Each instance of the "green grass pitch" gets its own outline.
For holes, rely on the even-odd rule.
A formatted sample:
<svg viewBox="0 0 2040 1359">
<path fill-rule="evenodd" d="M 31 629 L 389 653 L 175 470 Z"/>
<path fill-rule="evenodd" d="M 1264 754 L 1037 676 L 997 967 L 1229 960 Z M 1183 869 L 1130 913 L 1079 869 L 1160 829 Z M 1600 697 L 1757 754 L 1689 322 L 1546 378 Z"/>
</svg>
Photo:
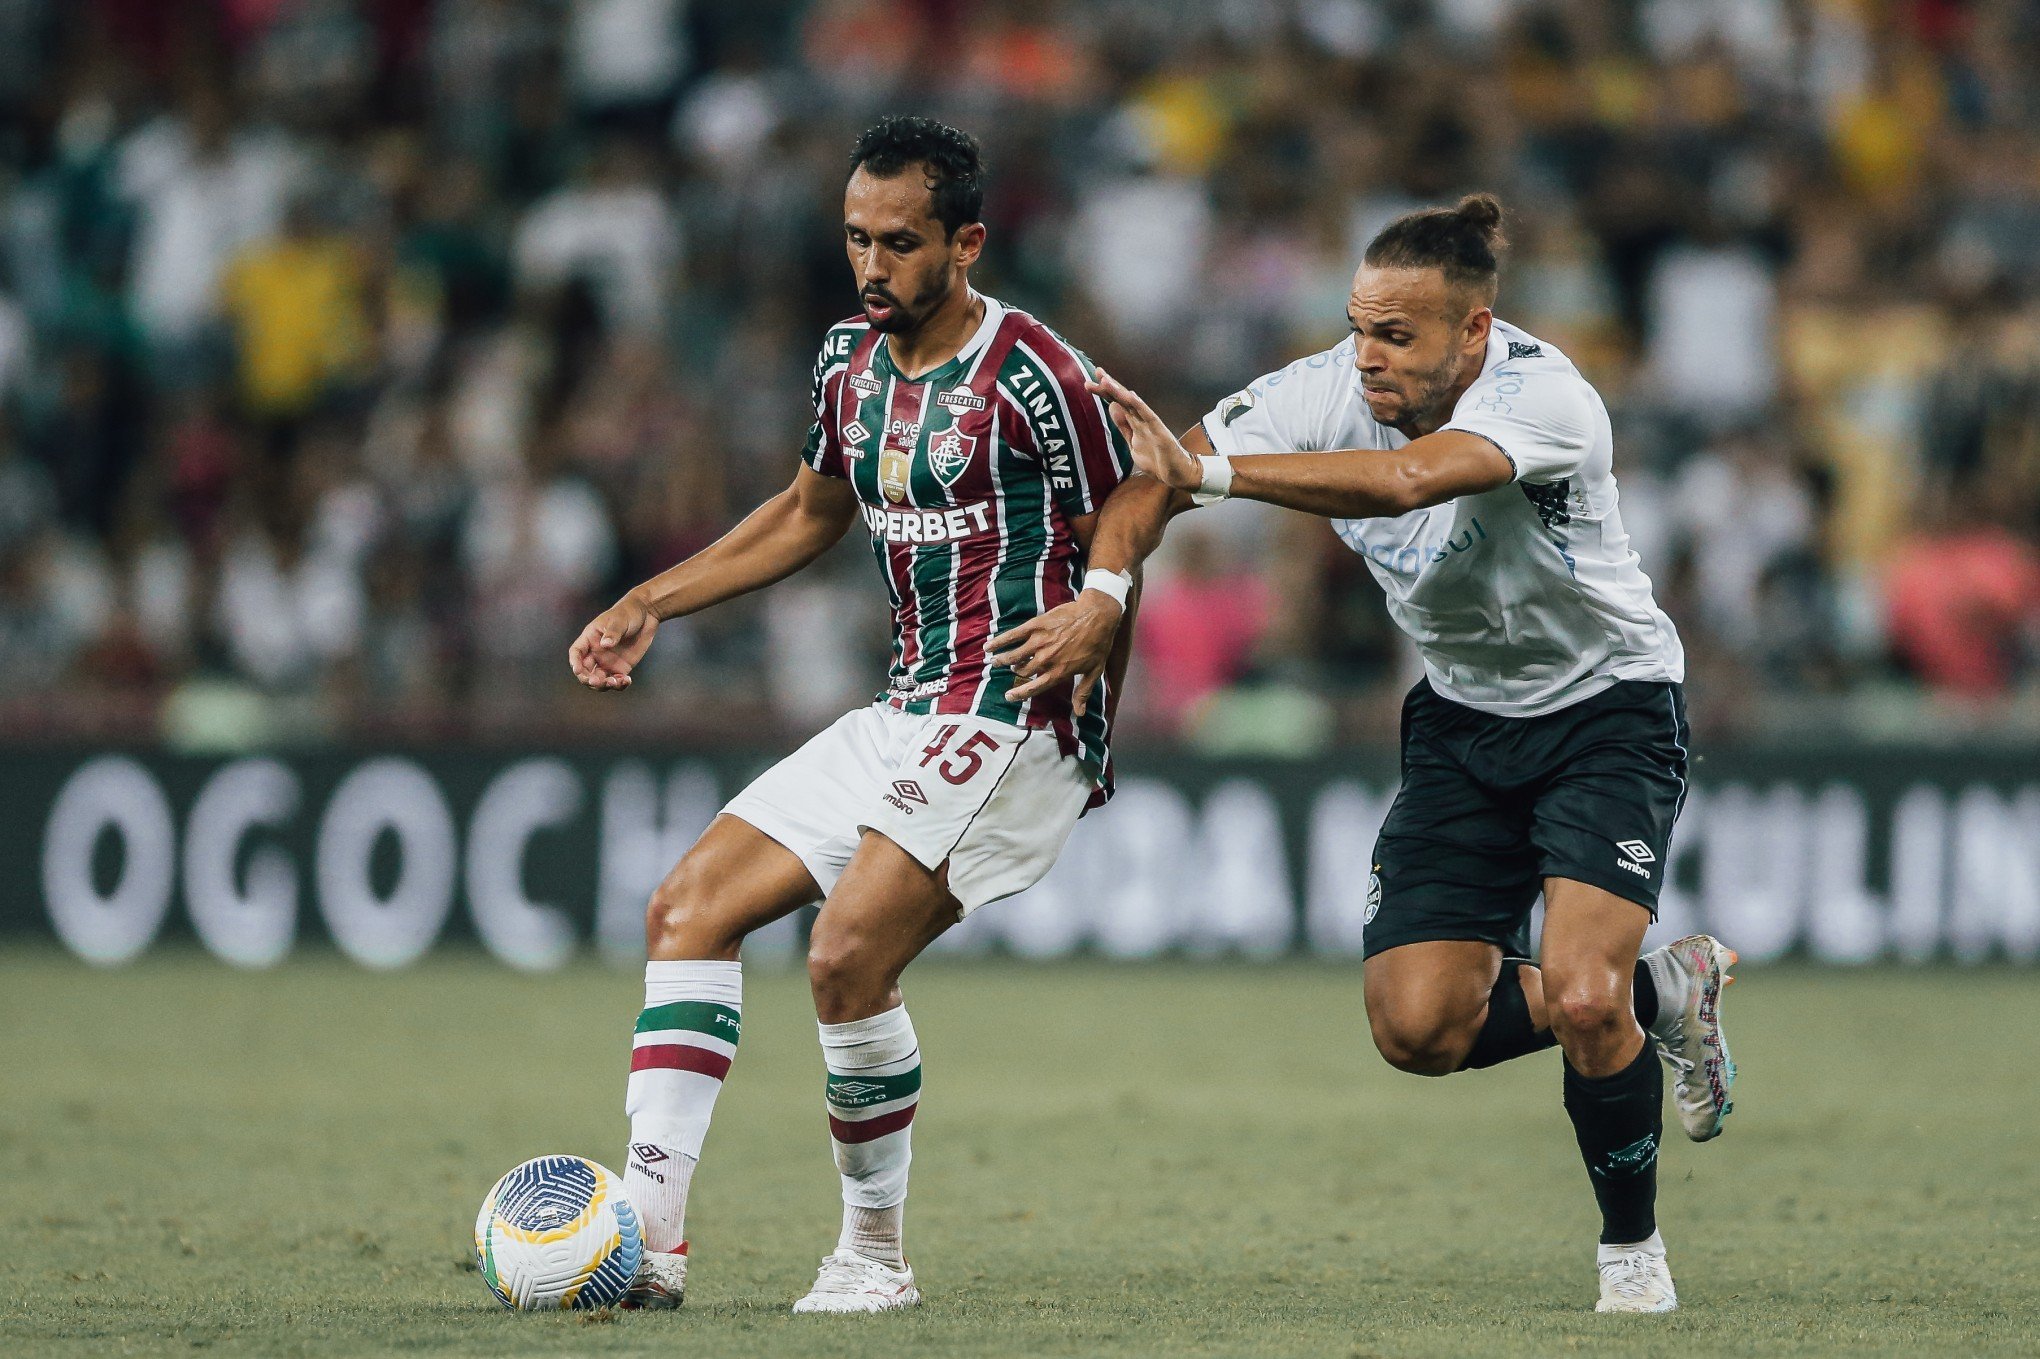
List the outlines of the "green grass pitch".
<svg viewBox="0 0 2040 1359">
<path fill-rule="evenodd" d="M 1357 968 L 1332 966 L 927 964 L 907 988 L 928 1063 L 907 1238 L 928 1302 L 918 1312 L 861 1319 L 789 1316 L 837 1222 L 836 1187 L 820 1105 L 821 1067 L 801 977 L 753 969 L 743 1042 L 696 1184 L 690 1305 L 679 1315 L 521 1316 L 499 1310 L 468 1264 L 471 1218 L 492 1179 L 528 1155 L 569 1150 L 621 1165 L 623 1072 L 638 979 L 592 966 L 532 978 L 459 954 L 392 976 L 314 958 L 251 976 L 185 953 L 102 974 L 43 950 L 0 951 L 0 1354 L 833 1356 L 2031 1354 L 2040 1348 L 2039 977 L 2008 970 L 1844 973 L 1751 968 L 1728 1002 L 1743 1104 L 1721 1141 L 1697 1147 L 1668 1132 L 1660 1206 L 1685 1309 L 1672 1317 L 1594 1316 L 1592 1204 L 1560 1105 L 1557 1054 L 1437 1082 L 1392 1073 L 1367 1048 Z"/>
</svg>

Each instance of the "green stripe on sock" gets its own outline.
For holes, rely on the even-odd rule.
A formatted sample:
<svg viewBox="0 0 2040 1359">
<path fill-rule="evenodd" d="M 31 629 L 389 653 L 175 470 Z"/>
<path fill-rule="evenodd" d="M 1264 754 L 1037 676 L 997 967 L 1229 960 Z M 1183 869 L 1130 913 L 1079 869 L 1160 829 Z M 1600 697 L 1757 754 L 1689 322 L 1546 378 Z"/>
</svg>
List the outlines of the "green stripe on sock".
<svg viewBox="0 0 2040 1359">
<path fill-rule="evenodd" d="M 634 1029 L 639 1033 L 664 1030 L 689 1030 L 710 1035 L 732 1043 L 737 1042 L 740 1034 L 740 1012 L 732 1007 L 710 1002 L 682 1001 L 647 1008 L 641 1012 Z"/>
<path fill-rule="evenodd" d="M 827 1078 L 826 1102 L 839 1108 L 855 1110 L 916 1095 L 921 1087 L 921 1068 L 917 1066 L 910 1071 L 890 1076 L 867 1076 L 830 1073 Z"/>
</svg>

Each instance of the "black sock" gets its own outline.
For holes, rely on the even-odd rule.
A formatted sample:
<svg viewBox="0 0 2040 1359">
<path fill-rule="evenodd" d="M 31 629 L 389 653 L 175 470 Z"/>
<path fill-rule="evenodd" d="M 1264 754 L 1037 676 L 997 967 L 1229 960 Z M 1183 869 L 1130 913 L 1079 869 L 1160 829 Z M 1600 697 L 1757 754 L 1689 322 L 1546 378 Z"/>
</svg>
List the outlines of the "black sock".
<svg viewBox="0 0 2040 1359">
<path fill-rule="evenodd" d="M 1486 1018 L 1461 1069 L 1481 1069 L 1554 1046 L 1557 1040 L 1549 1029 L 1539 1030 L 1534 1028 L 1527 1001 L 1520 984 L 1519 969 L 1527 964 L 1526 960 L 1505 958 L 1489 1000 Z"/>
<path fill-rule="evenodd" d="M 1656 1229 L 1654 1210 L 1658 1146 L 1662 1128 L 1662 1073 L 1652 1044 L 1646 1039 L 1631 1065 L 1607 1077 L 1582 1077 L 1567 1060 L 1564 1075 L 1564 1100 L 1603 1217 L 1602 1244 L 1627 1244 L 1646 1240 Z"/>
<path fill-rule="evenodd" d="M 1633 984 L 1633 1003 L 1635 1015 L 1640 1026 L 1647 1030 L 1657 1020 L 1659 1004 L 1656 985 L 1645 962 L 1640 957 L 1635 966 Z"/>
</svg>

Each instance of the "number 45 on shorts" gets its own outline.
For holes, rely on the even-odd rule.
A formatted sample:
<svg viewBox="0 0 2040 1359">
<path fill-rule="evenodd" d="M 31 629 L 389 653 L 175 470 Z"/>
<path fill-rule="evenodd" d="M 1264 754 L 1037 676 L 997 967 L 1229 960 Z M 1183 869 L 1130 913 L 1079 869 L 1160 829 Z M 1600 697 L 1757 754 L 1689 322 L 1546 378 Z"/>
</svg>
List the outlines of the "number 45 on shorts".
<svg viewBox="0 0 2040 1359">
<path fill-rule="evenodd" d="M 1000 747 L 999 741 L 986 731 L 977 730 L 959 744 L 938 767 L 938 771 L 947 782 L 957 785 L 965 784 L 983 768 L 986 755 L 996 752 Z M 939 728 L 932 743 L 923 749 L 918 765 L 925 768 L 942 756 L 961 729 L 961 724 L 949 723 Z"/>
</svg>

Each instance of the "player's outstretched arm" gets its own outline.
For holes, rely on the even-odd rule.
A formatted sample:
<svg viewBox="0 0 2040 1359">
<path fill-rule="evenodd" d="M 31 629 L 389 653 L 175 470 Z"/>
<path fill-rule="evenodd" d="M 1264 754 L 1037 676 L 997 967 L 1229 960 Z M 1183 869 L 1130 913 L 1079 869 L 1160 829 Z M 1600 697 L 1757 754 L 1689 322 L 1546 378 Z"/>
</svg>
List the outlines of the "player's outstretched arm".
<svg viewBox="0 0 2040 1359">
<path fill-rule="evenodd" d="M 578 680 L 596 690 L 624 689 L 631 683 L 631 672 L 646 653 L 661 621 L 694 613 L 783 579 L 814 561 L 843 537 L 857 517 L 857 501 L 847 481 L 821 475 L 802 465 L 790 487 L 771 498 L 715 543 L 640 585 L 587 625 L 569 649 L 569 664 Z"/>
<path fill-rule="evenodd" d="M 1354 449 L 1323 452 L 1274 453 L 1234 459 L 1193 453 L 1174 437 L 1134 391 L 1101 371 L 1092 389 L 1109 400 L 1113 420 L 1128 441 L 1139 469 L 1174 488 L 1252 499 L 1334 518 L 1391 517 L 1506 484 L 1514 478 L 1514 466 L 1501 450 L 1481 436 L 1449 429 L 1426 435 L 1397 450 Z"/>
</svg>

